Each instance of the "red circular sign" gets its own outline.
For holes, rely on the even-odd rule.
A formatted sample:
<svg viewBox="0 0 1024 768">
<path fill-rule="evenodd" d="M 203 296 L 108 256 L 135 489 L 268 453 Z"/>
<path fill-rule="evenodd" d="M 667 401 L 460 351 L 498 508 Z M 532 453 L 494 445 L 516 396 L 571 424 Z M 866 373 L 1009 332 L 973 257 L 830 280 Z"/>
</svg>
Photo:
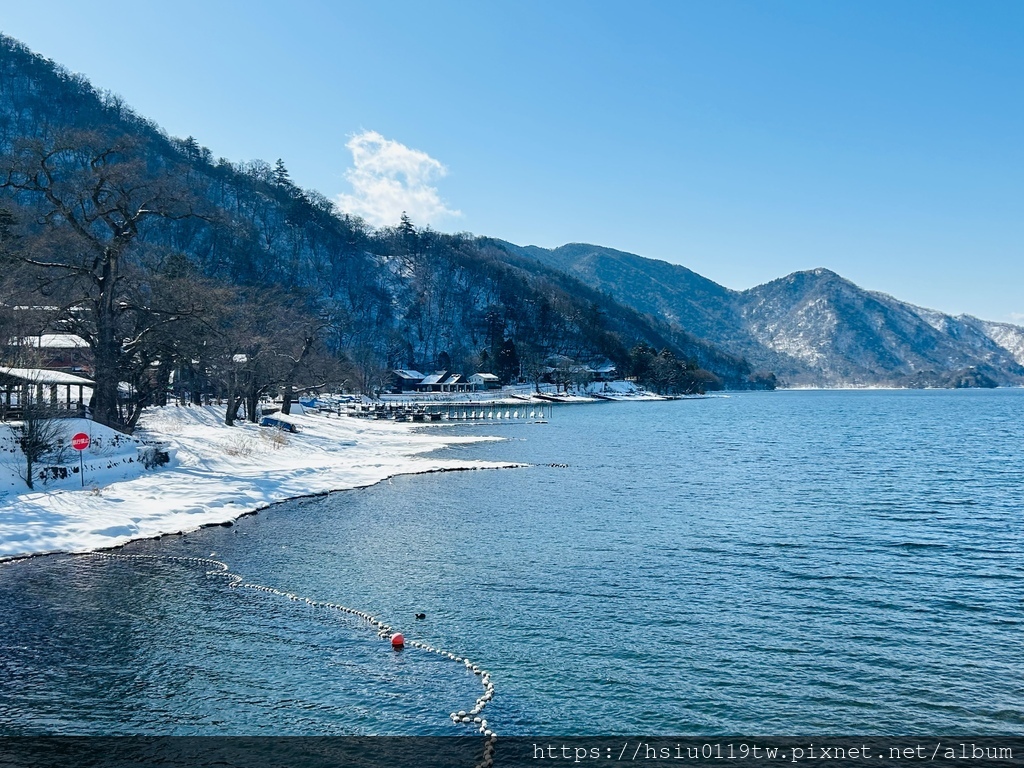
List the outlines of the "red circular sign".
<svg viewBox="0 0 1024 768">
<path fill-rule="evenodd" d="M 90 444 L 90 437 L 85 433 L 77 433 L 72 437 L 71 446 L 75 449 L 81 451 L 87 448 Z"/>
</svg>

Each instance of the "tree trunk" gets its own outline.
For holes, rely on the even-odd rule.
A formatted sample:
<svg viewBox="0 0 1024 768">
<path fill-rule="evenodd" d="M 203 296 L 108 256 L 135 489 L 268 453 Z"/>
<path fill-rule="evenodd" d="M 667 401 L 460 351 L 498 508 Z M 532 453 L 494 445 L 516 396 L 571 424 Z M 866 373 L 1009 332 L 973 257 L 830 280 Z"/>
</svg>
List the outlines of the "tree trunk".
<svg viewBox="0 0 1024 768">
<path fill-rule="evenodd" d="M 308 356 L 311 352 L 316 341 L 316 334 L 310 334 L 304 337 L 302 348 L 298 357 L 293 362 L 290 368 L 284 387 L 283 395 L 282 414 L 286 415 L 290 415 L 291 407 L 295 393 L 294 382 L 301 367 Z"/>
<path fill-rule="evenodd" d="M 101 339 L 95 350 L 94 366 L 95 366 L 93 394 L 90 403 L 94 420 L 105 425 L 116 425 L 118 421 L 118 382 L 116 358 L 116 353 L 111 350 L 114 345 L 112 335 L 105 340 Z"/>
<path fill-rule="evenodd" d="M 30 490 L 34 490 L 34 482 L 33 478 L 34 466 L 34 462 L 30 451 L 25 453 L 26 467 L 26 474 L 25 479 L 27 486 Z"/>
<path fill-rule="evenodd" d="M 291 382 L 285 384 L 283 391 L 283 397 L 281 413 L 284 415 L 290 415 L 293 396 L 293 386 Z"/>
<path fill-rule="evenodd" d="M 236 393 L 235 378 L 233 374 L 229 381 L 227 391 L 227 405 L 225 417 L 225 424 L 233 427 L 238 406 Z"/>
<path fill-rule="evenodd" d="M 153 404 L 157 406 L 166 406 L 168 402 L 168 391 L 170 384 L 171 366 L 169 360 L 164 359 L 159 363 L 156 374 L 156 381 L 153 399 Z"/>
<path fill-rule="evenodd" d="M 109 426 L 115 426 L 119 423 L 118 404 L 118 392 L 120 345 L 115 329 L 115 315 L 114 292 L 118 258 L 110 249 L 106 249 L 103 257 L 100 276 L 96 280 L 98 295 L 95 301 L 97 337 L 94 349 L 95 383 L 92 402 L 93 420 Z"/>
<path fill-rule="evenodd" d="M 259 392 L 255 385 L 251 385 L 248 394 L 246 404 L 247 419 L 253 423 L 257 423 L 258 421 Z"/>
</svg>

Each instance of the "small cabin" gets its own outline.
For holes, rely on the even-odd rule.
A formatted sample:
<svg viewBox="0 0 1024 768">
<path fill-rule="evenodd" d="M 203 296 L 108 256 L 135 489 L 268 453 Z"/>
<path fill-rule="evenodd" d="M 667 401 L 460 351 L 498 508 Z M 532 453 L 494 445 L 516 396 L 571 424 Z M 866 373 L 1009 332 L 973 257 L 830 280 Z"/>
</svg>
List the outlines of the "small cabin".
<svg viewBox="0 0 1024 768">
<path fill-rule="evenodd" d="M 615 364 L 610 362 L 605 363 L 592 368 L 592 379 L 596 382 L 610 382 L 616 380 L 618 373 Z"/>
<path fill-rule="evenodd" d="M 415 370 L 407 369 L 396 369 L 392 371 L 391 391 L 396 394 L 416 392 L 418 386 L 426 377 L 421 373 Z"/>
<path fill-rule="evenodd" d="M 474 373 L 468 377 L 468 381 L 472 385 L 474 390 L 493 390 L 501 388 L 501 382 L 497 375 L 490 373 Z"/>
</svg>

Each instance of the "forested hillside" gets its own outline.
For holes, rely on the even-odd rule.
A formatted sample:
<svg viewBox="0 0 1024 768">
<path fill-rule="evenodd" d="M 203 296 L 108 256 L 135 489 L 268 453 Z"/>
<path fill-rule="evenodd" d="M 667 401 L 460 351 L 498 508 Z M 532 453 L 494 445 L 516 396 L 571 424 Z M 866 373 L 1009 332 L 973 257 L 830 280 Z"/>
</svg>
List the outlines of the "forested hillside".
<svg viewBox="0 0 1024 768">
<path fill-rule="evenodd" d="M 0 318 L 9 339 L 58 327 L 86 339 L 96 359 L 96 418 L 132 425 L 144 403 L 164 398 L 171 380 L 193 392 L 212 391 L 255 408 L 256 398 L 270 391 L 321 384 L 375 391 L 391 367 L 493 371 L 507 380 L 539 370 L 553 355 L 585 362 L 609 359 L 624 373 L 653 350 L 670 370 L 666 388 L 680 390 L 722 385 L 741 387 L 770 381 L 743 361 L 683 332 L 677 325 L 647 316 L 554 269 L 510 253 L 503 244 L 483 238 L 438 233 L 404 218 L 393 227 L 374 229 L 338 210 L 324 194 L 293 185 L 283 161 L 235 163 L 214 156 L 193 138 L 172 138 L 112 96 L 7 38 L 0 38 L 0 241 L 4 262 Z"/>
</svg>

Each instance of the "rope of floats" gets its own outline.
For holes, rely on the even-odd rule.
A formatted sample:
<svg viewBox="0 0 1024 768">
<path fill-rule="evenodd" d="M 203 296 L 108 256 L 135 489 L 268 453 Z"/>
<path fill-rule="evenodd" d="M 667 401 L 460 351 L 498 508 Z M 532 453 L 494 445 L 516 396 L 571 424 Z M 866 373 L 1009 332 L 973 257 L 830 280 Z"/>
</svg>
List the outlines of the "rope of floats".
<svg viewBox="0 0 1024 768">
<path fill-rule="evenodd" d="M 389 640 L 397 650 L 405 645 L 405 637 L 391 626 L 372 614 L 336 603 L 318 601 L 268 586 L 247 582 L 241 575 L 231 572 L 227 564 L 221 561 L 209 558 L 162 555 L 150 555 L 101 552 L 83 553 L 83 556 L 113 560 L 143 560 L 181 563 L 207 567 L 206 575 L 227 579 L 229 588 L 249 589 L 278 596 L 313 607 L 330 609 L 355 616 L 375 628 L 379 638 Z M 480 679 L 484 691 L 470 710 L 462 710 L 449 714 L 453 724 L 474 727 L 487 739 L 482 766 L 489 768 L 492 762 L 495 742 L 497 735 L 482 714 L 495 695 L 495 689 L 490 673 L 467 658 L 450 651 L 414 639 L 409 645 L 462 665 Z"/>
</svg>

